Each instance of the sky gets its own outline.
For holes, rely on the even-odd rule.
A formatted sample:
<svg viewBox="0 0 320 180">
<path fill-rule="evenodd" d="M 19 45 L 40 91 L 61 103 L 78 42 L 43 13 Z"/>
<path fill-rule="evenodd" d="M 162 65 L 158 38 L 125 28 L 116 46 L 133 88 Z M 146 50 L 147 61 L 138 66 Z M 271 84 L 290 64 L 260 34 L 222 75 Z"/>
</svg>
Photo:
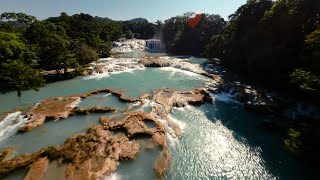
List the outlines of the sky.
<svg viewBox="0 0 320 180">
<path fill-rule="evenodd" d="M 228 16 L 236 11 L 238 7 L 245 3 L 247 0 L 156 0 L 158 1 L 150 0 L 0 0 L 0 13 L 7 12 L 22 12 L 36 17 L 39 19 L 45 19 L 49 17 L 59 16 L 61 12 L 66 12 L 69 16 L 78 13 L 86 13 L 94 16 L 107 17 L 116 20 L 129 20 L 135 18 L 142 17 L 147 19 L 152 22 L 159 20 L 165 20 L 177 15 L 181 15 L 186 12 L 194 12 L 201 13 L 218 14 L 227 19 Z"/>
</svg>

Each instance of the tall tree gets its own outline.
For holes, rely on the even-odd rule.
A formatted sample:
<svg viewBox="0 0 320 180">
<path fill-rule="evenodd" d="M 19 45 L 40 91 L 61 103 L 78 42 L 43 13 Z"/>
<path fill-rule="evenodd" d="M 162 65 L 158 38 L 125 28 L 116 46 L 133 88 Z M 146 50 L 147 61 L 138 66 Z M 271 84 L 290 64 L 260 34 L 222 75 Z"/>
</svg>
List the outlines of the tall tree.
<svg viewBox="0 0 320 180">
<path fill-rule="evenodd" d="M 17 34 L 5 32 L 0 32 L 0 77 L 1 91 L 4 92 L 12 90 L 16 90 L 19 96 L 21 95 L 21 91 L 25 90 L 32 89 L 36 90 L 44 84 L 44 80 L 41 75 L 39 71 L 33 68 L 37 65 L 37 58 L 36 54 L 29 49 L 19 37 Z"/>
</svg>

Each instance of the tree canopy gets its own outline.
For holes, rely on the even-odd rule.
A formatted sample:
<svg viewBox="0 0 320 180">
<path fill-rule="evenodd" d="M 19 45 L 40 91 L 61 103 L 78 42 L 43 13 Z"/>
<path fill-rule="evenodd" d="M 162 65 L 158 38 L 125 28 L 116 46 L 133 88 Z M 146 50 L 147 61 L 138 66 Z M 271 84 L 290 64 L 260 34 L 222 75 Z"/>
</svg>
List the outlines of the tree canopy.
<svg viewBox="0 0 320 180">
<path fill-rule="evenodd" d="M 199 56 L 203 52 L 204 48 L 212 36 L 217 34 L 225 27 L 226 23 L 223 18 L 218 15 L 201 14 L 201 20 L 196 26 L 192 27 L 188 25 L 188 20 L 193 13 L 185 13 L 184 15 L 180 16 L 173 17 L 165 21 L 163 25 L 163 39 L 167 47 L 168 52 L 180 54 L 195 55 Z"/>
<path fill-rule="evenodd" d="M 100 57 L 107 57 L 111 48 L 112 41 L 119 39 L 122 35 L 122 25 L 120 22 L 108 21 L 100 21 L 90 15 L 81 13 L 69 16 L 65 13 L 61 13 L 60 17 L 53 17 L 39 22 L 35 17 L 20 13 L 3 13 L 1 16 L 2 24 L 0 24 L 0 80 L 1 86 L 0 90 L 4 92 L 12 90 L 17 90 L 19 95 L 21 95 L 21 91 L 31 89 L 37 90 L 43 85 L 45 81 L 41 72 L 43 70 L 56 70 L 58 74 L 66 73 L 68 69 L 78 70 L 81 66 L 96 60 Z"/>
<path fill-rule="evenodd" d="M 233 14 L 229 16 L 231 22 L 217 35 L 212 37 L 210 42 L 207 46 L 205 52 L 208 57 L 212 57 L 221 58 L 222 62 L 230 67 L 243 73 L 251 78 L 273 87 L 282 88 L 298 88 L 305 87 L 320 90 L 319 81 L 319 51 L 320 1 L 314 0 L 279 0 L 275 1 L 267 0 L 251 0 L 242 6 Z"/>
</svg>

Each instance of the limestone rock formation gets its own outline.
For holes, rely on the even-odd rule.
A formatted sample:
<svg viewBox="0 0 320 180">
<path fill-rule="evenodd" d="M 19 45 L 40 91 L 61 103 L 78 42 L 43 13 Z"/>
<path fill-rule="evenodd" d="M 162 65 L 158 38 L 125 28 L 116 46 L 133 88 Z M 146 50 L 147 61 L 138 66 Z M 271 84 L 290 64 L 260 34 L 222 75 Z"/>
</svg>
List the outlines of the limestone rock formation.
<svg viewBox="0 0 320 180">
<path fill-rule="evenodd" d="M 0 152 L 0 162 L 6 160 L 12 153 L 14 149 L 12 148 L 14 147 L 8 147 L 6 148 L 1 151 Z"/>
<path fill-rule="evenodd" d="M 76 107 L 69 113 L 70 116 L 74 115 L 78 115 L 82 114 L 83 115 L 87 115 L 93 113 L 103 113 L 114 112 L 118 109 L 114 108 L 104 107 L 94 106 L 96 107 L 92 107 L 87 109 L 83 109 Z"/>
<path fill-rule="evenodd" d="M 62 119 L 66 118 L 71 115 L 84 114 L 89 114 L 95 112 L 113 112 L 117 110 L 115 108 L 103 107 L 94 107 L 87 109 L 79 109 L 73 105 L 78 102 L 82 99 L 86 98 L 94 94 L 103 93 L 111 93 L 117 97 L 118 97 L 120 101 L 125 102 L 132 103 L 137 101 L 141 101 L 141 98 L 145 98 L 149 97 L 145 95 L 140 98 L 126 98 L 124 93 L 112 88 L 108 88 L 106 89 L 100 89 L 91 91 L 80 95 L 76 95 L 63 97 L 59 97 L 51 98 L 44 100 L 37 105 L 33 108 L 26 114 L 29 118 L 28 122 L 24 126 L 20 128 L 19 132 L 24 132 L 32 130 L 32 129 L 41 125 L 47 120 Z"/>
<path fill-rule="evenodd" d="M 28 131 L 42 124 L 43 124 L 46 119 L 52 119 L 67 118 L 69 114 L 73 109 L 72 105 L 80 100 L 80 97 L 70 97 L 62 98 L 64 97 L 60 97 L 56 98 L 53 98 L 47 99 L 41 102 L 33 108 L 27 113 L 27 117 L 29 117 L 30 118 L 28 122 L 19 130 L 23 132 Z"/>
<path fill-rule="evenodd" d="M 155 169 L 161 176 L 169 166 L 170 157 L 165 137 L 165 130 L 162 124 L 153 116 L 148 113 L 142 112 L 135 112 L 130 114 L 121 121 L 115 122 L 101 119 L 103 125 L 93 127 L 86 133 L 81 133 L 70 138 L 62 146 L 58 146 L 45 148 L 35 153 L 28 155 L 23 155 L 7 161 L 0 162 L 0 176 L 5 175 L 17 169 L 31 165 L 29 172 L 26 178 L 31 178 L 44 173 L 47 166 L 46 163 L 47 157 L 51 160 L 53 160 L 61 158 L 65 164 L 67 162 L 66 177 L 68 179 L 99 179 L 115 171 L 117 167 L 117 162 L 121 160 L 133 160 L 140 149 L 140 144 L 136 141 L 129 139 L 134 139 L 136 135 L 144 135 L 147 137 L 152 137 L 155 143 L 163 148 L 164 150 L 158 161 L 159 161 L 155 167 Z M 155 124 L 155 128 L 148 128 L 143 121 L 153 121 Z M 123 130 L 122 133 L 113 134 L 112 131 L 116 131 L 118 130 Z"/>
<path fill-rule="evenodd" d="M 141 98 L 126 98 L 125 94 L 122 92 L 113 88 L 108 88 L 104 89 L 100 89 L 94 90 L 77 96 L 80 96 L 82 98 L 86 98 L 94 94 L 105 93 L 110 93 L 115 96 L 119 98 L 120 101 L 125 102 L 132 103 L 138 101 L 140 101 Z"/>
<path fill-rule="evenodd" d="M 146 67 L 169 67 L 174 63 L 170 61 L 171 60 L 160 58 L 156 58 L 146 57 L 138 61 L 138 63 L 142 64 Z"/>
<path fill-rule="evenodd" d="M 67 179 L 83 179 L 81 178 L 90 179 L 99 179 L 115 171 L 117 166 L 117 161 L 126 159 L 128 160 L 133 159 L 140 149 L 140 145 L 137 141 L 132 141 L 122 133 L 114 135 L 112 132 L 103 129 L 103 126 L 94 126 L 86 133 L 81 133 L 70 138 L 62 146 L 48 147 L 32 154 L 19 156 L 12 159 L 0 162 L 0 177 L 20 168 L 24 168 L 30 166 L 29 172 L 27 177 L 33 177 L 42 174 L 45 168 L 40 168 L 39 164 L 45 164 L 46 158 L 47 157 L 51 160 L 55 160 L 60 158 L 67 164 L 66 175 Z"/>
<path fill-rule="evenodd" d="M 137 135 L 144 135 L 148 137 L 152 137 L 152 138 L 156 144 L 160 146 L 164 146 L 165 144 L 165 130 L 163 124 L 162 124 L 156 119 L 155 115 L 151 113 L 141 112 L 132 112 L 127 115 L 123 120 L 115 122 L 111 120 L 113 119 L 100 118 L 100 121 L 103 125 L 105 129 L 114 131 L 115 130 L 124 130 L 126 134 L 129 138 L 131 138 Z M 155 124 L 155 128 L 149 128 L 144 122 L 149 121 Z"/>
<path fill-rule="evenodd" d="M 165 109 L 167 114 L 171 112 L 173 107 L 183 107 L 189 104 L 194 105 L 200 105 L 206 102 L 212 103 L 212 100 L 209 94 L 203 89 L 196 89 L 189 91 L 177 91 L 173 89 L 168 88 L 166 89 L 159 90 L 154 92 L 154 101 L 162 105 Z"/>
<path fill-rule="evenodd" d="M 87 133 L 81 133 L 67 139 L 63 145 L 44 148 L 34 153 L 18 156 L 11 159 L 5 159 L 0 162 L 0 178 L 21 168 L 29 168 L 27 179 L 42 176 L 46 171 L 48 165 L 48 161 L 60 160 L 66 165 L 65 174 L 67 179 L 101 179 L 110 174 L 116 171 L 118 162 L 122 160 L 133 160 L 140 151 L 140 144 L 136 139 L 142 137 L 151 138 L 155 146 L 162 150 L 161 154 L 157 157 L 154 163 L 154 171 L 158 176 L 162 176 L 170 168 L 171 156 L 166 136 L 168 132 L 174 137 L 178 137 L 181 133 L 179 127 L 169 119 L 167 115 L 171 111 L 173 107 L 179 107 L 189 104 L 197 105 L 212 101 L 209 95 L 204 89 L 196 89 L 189 91 L 177 91 L 173 89 L 161 89 L 154 92 L 153 100 L 155 103 L 151 112 L 134 112 L 126 111 L 127 115 L 121 121 L 113 121 L 114 116 L 104 117 L 100 118 L 101 125 L 90 128 Z M 62 98 L 55 98 L 46 100 L 41 103 L 50 107 L 60 106 L 58 102 L 62 103 L 69 112 L 62 111 L 61 107 L 57 108 L 62 112 L 57 112 L 48 110 L 40 104 L 31 110 L 29 114 L 37 115 L 37 113 L 46 117 L 63 117 L 68 115 L 94 112 L 99 111 L 112 111 L 115 109 L 109 108 L 101 108 L 97 107 L 85 110 L 70 106 L 73 103 L 80 98 L 85 98 L 93 94 L 103 92 L 113 93 L 124 101 L 129 102 L 142 101 L 142 98 L 152 99 L 151 95 L 145 95 L 138 99 L 126 99 L 123 94 L 111 89 L 105 89 L 101 90 L 97 90 L 81 95 Z M 174 130 L 169 132 L 167 128 L 171 128 Z M 150 127 L 145 123 L 154 124 Z"/>
<path fill-rule="evenodd" d="M 163 124 L 159 121 L 158 121 L 156 117 L 157 115 L 152 112 L 151 113 L 141 112 L 132 112 L 127 115 L 123 120 L 115 122 L 108 118 L 100 118 L 100 121 L 103 125 L 105 129 L 112 131 L 121 130 L 119 131 L 124 131 L 128 138 L 135 138 L 136 136 L 140 136 L 151 137 L 156 145 L 160 146 L 163 151 L 156 160 L 154 167 L 154 169 L 157 175 L 162 176 L 166 171 L 169 168 L 170 164 L 171 157 L 168 145 L 166 141 L 166 130 Z M 154 128 L 150 128 L 144 123 L 148 121 L 154 123 Z"/>
<path fill-rule="evenodd" d="M 264 90 L 258 90 L 248 85 L 243 84 L 239 82 L 225 82 L 223 83 L 216 83 L 206 84 L 207 87 L 212 93 L 217 94 L 222 93 L 226 93 L 230 94 L 233 99 L 240 102 L 244 104 L 245 108 L 252 111 L 261 113 L 266 114 L 278 114 L 282 112 L 285 108 L 286 106 L 284 102 L 281 102 L 275 99 L 270 98 Z"/>
<path fill-rule="evenodd" d="M 49 161 L 47 157 L 42 157 L 44 158 L 41 158 L 37 161 L 32 164 L 24 180 L 31 180 L 42 179 L 43 175 L 44 175 L 48 168 Z"/>
</svg>

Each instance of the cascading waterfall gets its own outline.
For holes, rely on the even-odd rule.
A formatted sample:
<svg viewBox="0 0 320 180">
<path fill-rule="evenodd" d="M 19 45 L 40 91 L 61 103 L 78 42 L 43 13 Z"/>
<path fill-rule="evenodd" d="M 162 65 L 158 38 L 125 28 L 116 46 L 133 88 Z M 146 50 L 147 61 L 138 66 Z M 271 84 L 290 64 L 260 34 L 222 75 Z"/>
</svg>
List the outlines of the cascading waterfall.
<svg viewBox="0 0 320 180">
<path fill-rule="evenodd" d="M 148 51 L 153 52 L 161 52 L 165 51 L 165 47 L 164 43 L 160 40 L 156 39 L 149 39 L 151 40 L 146 40 L 146 46 Z"/>
<path fill-rule="evenodd" d="M 0 141 L 7 138 L 8 137 L 16 133 L 20 126 L 27 122 L 28 118 L 24 118 L 20 111 L 16 111 L 18 112 L 11 113 L 6 116 L 0 123 Z"/>
</svg>

